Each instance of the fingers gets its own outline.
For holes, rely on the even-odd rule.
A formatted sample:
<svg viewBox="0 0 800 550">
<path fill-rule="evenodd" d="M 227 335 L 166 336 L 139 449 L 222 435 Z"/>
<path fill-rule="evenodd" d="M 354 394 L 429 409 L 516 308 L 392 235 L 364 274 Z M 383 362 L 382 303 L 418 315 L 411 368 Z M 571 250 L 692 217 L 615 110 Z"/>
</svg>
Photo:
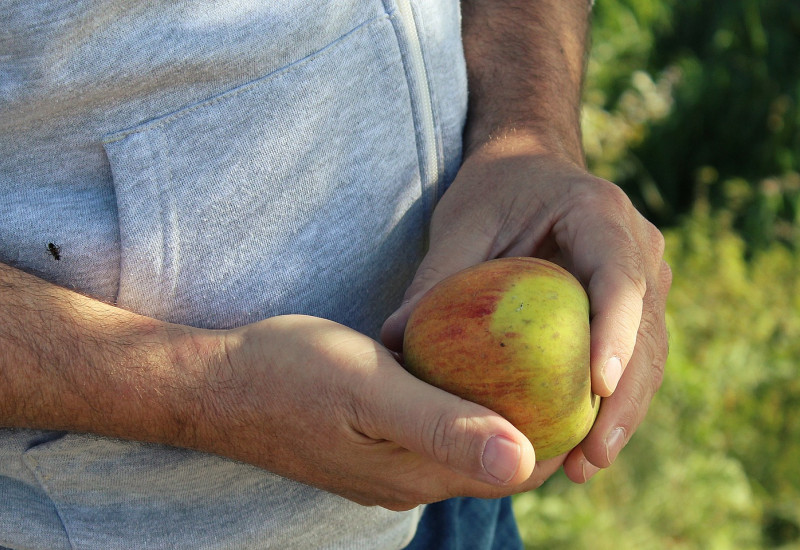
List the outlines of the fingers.
<svg viewBox="0 0 800 550">
<path fill-rule="evenodd" d="M 423 295 L 440 281 L 449 276 L 487 259 L 488 244 L 482 245 L 480 238 L 464 239 L 462 233 L 452 230 L 437 232 L 443 236 L 431 241 L 431 247 L 419 267 L 412 282 L 406 292 L 401 306 L 384 323 L 381 333 L 381 341 L 391 350 L 398 351 L 402 349 L 403 334 L 409 317 L 414 308 Z"/>
<path fill-rule="evenodd" d="M 591 339 L 592 389 L 598 396 L 607 397 L 615 391 L 635 347 L 637 331 L 641 321 L 645 285 L 643 278 L 639 280 L 631 278 L 624 267 L 619 265 L 610 265 L 603 268 L 593 276 L 589 288 L 590 301 L 592 310 Z"/>
<path fill-rule="evenodd" d="M 653 285 L 659 286 L 659 269 L 663 262 L 664 240 L 659 230 L 639 214 L 622 190 L 610 182 L 595 179 L 592 183 L 591 192 L 579 193 L 580 198 L 569 206 L 568 223 L 563 223 L 565 236 L 558 237 L 569 263 L 577 276 L 586 283 L 591 305 L 591 367 L 593 392 L 602 397 L 607 397 L 614 393 L 634 353 L 646 306 L 645 298 Z"/>
<path fill-rule="evenodd" d="M 524 435 L 506 420 L 489 409 L 459 398 L 418 380 L 400 368 L 386 369 L 381 376 L 377 377 L 364 402 L 369 403 L 372 410 L 361 412 L 359 430 L 371 439 L 390 440 L 472 480 L 498 487 L 510 487 L 523 483 L 531 476 L 535 463 L 534 449 Z"/>
<path fill-rule="evenodd" d="M 569 478 L 577 482 L 584 482 L 600 469 L 611 465 L 643 420 L 651 400 L 661 383 L 667 354 L 667 333 L 664 319 L 667 292 L 671 284 L 672 275 L 668 265 L 662 260 L 658 275 L 649 286 L 645 296 L 642 322 L 638 329 L 637 344 L 624 375 L 614 393 L 603 400 L 597 420 L 591 431 L 578 448 L 573 451 L 565 462 L 564 469 Z"/>
<path fill-rule="evenodd" d="M 574 481 L 581 483 L 592 477 L 598 470 L 611 464 L 642 422 L 654 394 L 660 385 L 667 353 L 667 337 L 665 323 L 666 298 L 671 282 L 671 273 L 667 264 L 663 261 L 664 241 L 659 231 L 639 214 L 620 190 L 610 184 L 599 188 L 601 196 L 591 196 L 589 201 L 596 211 L 605 211 L 607 215 L 595 217 L 605 224 L 601 227 L 579 226 L 568 241 L 576 272 L 587 282 L 592 311 L 591 334 L 592 391 L 604 398 L 595 425 L 579 447 L 571 451 L 564 464 L 565 474 Z M 581 207 L 589 208 L 585 201 Z"/>
<path fill-rule="evenodd" d="M 658 230 L 638 213 L 622 190 L 608 182 L 597 180 L 590 192 L 584 192 L 570 207 L 562 241 L 571 258 L 576 275 L 586 283 L 591 305 L 591 350 L 592 386 L 595 394 L 606 397 L 613 393 L 634 352 L 643 312 L 643 303 L 650 284 L 656 284 L 664 247 L 663 238 Z"/>
</svg>

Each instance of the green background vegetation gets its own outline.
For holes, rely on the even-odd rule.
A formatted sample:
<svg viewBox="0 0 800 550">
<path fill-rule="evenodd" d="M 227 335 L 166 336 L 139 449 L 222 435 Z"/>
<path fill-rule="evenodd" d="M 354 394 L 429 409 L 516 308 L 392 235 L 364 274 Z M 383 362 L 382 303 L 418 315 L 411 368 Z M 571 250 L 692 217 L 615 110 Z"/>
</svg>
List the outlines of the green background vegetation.
<svg viewBox="0 0 800 550">
<path fill-rule="evenodd" d="M 557 474 L 540 490 L 515 497 L 515 510 L 528 549 L 717 549 L 800 548 L 800 2 L 789 0 L 597 0 L 594 15 L 593 44 L 585 93 L 584 126 L 586 150 L 593 172 L 620 184 L 643 212 L 664 231 L 674 282 L 668 306 L 670 353 L 663 384 L 643 424 L 615 464 L 581 487 Z"/>
</svg>

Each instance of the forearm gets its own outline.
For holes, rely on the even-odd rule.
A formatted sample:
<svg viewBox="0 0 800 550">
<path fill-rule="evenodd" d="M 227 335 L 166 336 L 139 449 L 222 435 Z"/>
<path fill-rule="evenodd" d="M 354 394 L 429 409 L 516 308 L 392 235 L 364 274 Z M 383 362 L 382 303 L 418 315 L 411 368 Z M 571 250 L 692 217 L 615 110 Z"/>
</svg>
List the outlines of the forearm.
<svg viewBox="0 0 800 550">
<path fill-rule="evenodd" d="M 470 89 L 469 116 L 465 138 L 467 151 L 486 141 L 512 133 L 544 151 L 565 156 L 580 165 L 584 164 L 580 125 L 580 104 L 590 12 L 588 0 L 464 0 L 462 4 L 463 18 L 463 37 Z"/>
<path fill-rule="evenodd" d="M 198 342 L 189 328 L 161 322 L 126 311 L 54 285 L 0 263 L 0 426 L 89 432 L 108 436 L 163 443 L 191 444 L 192 412 L 196 398 L 187 388 L 197 387 L 201 367 L 191 361 L 200 356 L 191 352 Z"/>
</svg>

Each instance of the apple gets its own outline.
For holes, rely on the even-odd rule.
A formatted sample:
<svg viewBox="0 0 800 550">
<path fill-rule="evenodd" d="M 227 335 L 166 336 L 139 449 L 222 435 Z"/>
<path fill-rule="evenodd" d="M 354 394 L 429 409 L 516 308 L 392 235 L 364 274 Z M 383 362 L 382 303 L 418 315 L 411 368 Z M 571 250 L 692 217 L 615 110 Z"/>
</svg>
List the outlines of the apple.
<svg viewBox="0 0 800 550">
<path fill-rule="evenodd" d="M 418 378 L 453 394 L 487 407 L 506 418 L 532 442 L 538 460 L 554 457 L 572 449 L 586 436 L 597 415 L 600 398 L 591 392 L 590 357 L 589 300 L 581 284 L 565 269 L 543 259 L 516 257 L 492 260 L 479 264 L 446 278 L 426 293 L 411 314 L 404 334 L 403 357 L 406 368 Z"/>
</svg>

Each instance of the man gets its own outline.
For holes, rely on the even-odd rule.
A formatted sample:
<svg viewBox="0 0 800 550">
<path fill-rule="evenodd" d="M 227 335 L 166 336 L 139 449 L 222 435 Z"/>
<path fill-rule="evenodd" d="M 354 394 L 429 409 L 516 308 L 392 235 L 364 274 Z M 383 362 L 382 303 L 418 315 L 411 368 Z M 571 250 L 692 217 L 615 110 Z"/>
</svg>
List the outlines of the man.
<svg viewBox="0 0 800 550">
<path fill-rule="evenodd" d="M 346 548 L 457 547 L 460 541 L 507 549 L 519 544 L 506 497 L 536 487 L 561 466 L 578 483 L 611 464 L 642 419 L 660 380 L 666 353 L 664 305 L 670 277 L 659 232 L 639 215 L 618 187 L 585 173 L 578 116 L 589 8 L 584 0 L 429 2 L 222 2 L 66 4 L 17 0 L 4 13 L 0 181 L 0 343 L 0 525 L 0 545 L 12 548 Z M 592 304 L 592 374 L 594 391 L 606 398 L 595 427 L 582 444 L 563 457 L 537 463 L 530 443 L 501 416 L 411 378 L 377 340 L 380 324 L 385 345 L 398 350 L 406 318 L 422 294 L 443 277 L 486 259 L 533 254 L 560 261 L 586 284 Z"/>
</svg>

